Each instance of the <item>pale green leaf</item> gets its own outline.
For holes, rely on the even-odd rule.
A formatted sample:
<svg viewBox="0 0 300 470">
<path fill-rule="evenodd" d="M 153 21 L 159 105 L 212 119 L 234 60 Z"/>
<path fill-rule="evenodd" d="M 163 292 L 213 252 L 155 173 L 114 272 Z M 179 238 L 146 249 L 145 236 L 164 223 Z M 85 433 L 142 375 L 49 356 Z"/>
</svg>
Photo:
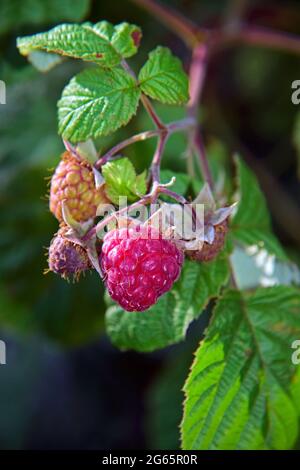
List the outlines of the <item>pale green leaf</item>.
<svg viewBox="0 0 300 470">
<path fill-rule="evenodd" d="M 248 449 L 290 449 L 293 445 L 298 433 L 298 420 L 296 408 L 293 401 L 291 386 L 295 370 L 291 360 L 291 342 L 300 337 L 300 299 L 299 290 L 292 287 L 278 286 L 258 290 L 250 295 L 244 295 L 237 291 L 228 291 L 216 306 L 212 322 L 207 331 L 206 337 L 197 351 L 190 375 L 185 386 L 186 397 L 182 427 L 182 445 L 184 449 L 220 449 L 225 450 Z"/>
<path fill-rule="evenodd" d="M 268 287 L 276 285 L 300 285 L 300 270 L 296 264 L 290 261 L 284 261 L 279 259 L 274 255 L 268 253 L 265 249 L 261 249 L 257 246 L 245 247 L 236 246 L 230 258 L 235 280 L 239 288 L 243 290 L 255 288 L 261 286 Z"/>
<path fill-rule="evenodd" d="M 182 67 L 181 61 L 177 57 L 173 56 L 170 49 L 158 46 L 154 51 L 150 52 L 148 60 L 142 68 L 139 74 L 139 80 L 142 91 L 152 98 L 167 104 L 178 104 L 187 102 L 189 97 L 188 90 L 188 78 Z"/>
<path fill-rule="evenodd" d="M 47 72 L 63 61 L 63 59 L 60 55 L 36 50 L 29 53 L 28 58 L 29 62 L 38 70 L 41 72 Z"/>
<path fill-rule="evenodd" d="M 255 176 L 249 168 L 243 163 L 241 159 L 237 159 L 238 181 L 239 188 L 238 201 L 238 209 L 236 214 L 233 219 L 231 227 L 231 234 L 235 239 L 245 245 L 256 245 L 260 249 L 264 249 L 270 253 L 286 260 L 286 256 L 279 242 L 272 231 L 269 213 L 264 195 Z"/>
<path fill-rule="evenodd" d="M 87 69 L 75 76 L 65 88 L 58 104 L 59 132 L 64 138 L 74 143 L 84 141 L 91 137 L 95 138 L 98 137 L 108 135 L 127 123 L 136 112 L 140 96 L 140 91 L 136 85 L 135 80 L 126 72 L 119 68 L 115 68 L 111 70 L 99 68 L 95 68 Z"/>
<path fill-rule="evenodd" d="M 101 22 L 94 25 L 90 23 L 78 24 L 63 24 L 56 27 L 47 32 L 38 34 L 31 36 L 22 37 L 17 39 L 17 45 L 21 54 L 26 56 L 33 51 L 38 50 L 78 59 L 95 62 L 99 65 L 106 67 L 113 67 L 119 64 L 123 57 L 129 57 L 136 53 L 138 42 L 136 42 L 136 36 L 141 34 L 140 30 L 137 26 L 124 23 L 114 26 L 106 22 Z"/>
<path fill-rule="evenodd" d="M 147 186 L 146 185 L 146 173 L 144 172 L 137 176 L 134 166 L 126 157 L 106 163 L 102 168 L 102 173 L 106 182 L 105 188 L 106 194 L 113 203 L 119 204 L 119 198 L 126 196 L 129 202 L 133 202 L 146 193 Z"/>
<path fill-rule="evenodd" d="M 106 325 L 107 331 L 113 343 L 121 349 L 134 349 L 140 351 L 152 351 L 179 342 L 185 338 L 188 327 L 193 320 L 199 317 L 211 298 L 217 296 L 221 288 L 226 282 L 228 278 L 228 264 L 225 256 L 221 255 L 218 259 L 209 263 L 198 263 L 186 260 L 180 278 L 175 284 L 171 291 L 160 298 L 156 305 L 144 312 L 126 312 L 118 306 L 111 306 L 106 313 Z"/>
</svg>

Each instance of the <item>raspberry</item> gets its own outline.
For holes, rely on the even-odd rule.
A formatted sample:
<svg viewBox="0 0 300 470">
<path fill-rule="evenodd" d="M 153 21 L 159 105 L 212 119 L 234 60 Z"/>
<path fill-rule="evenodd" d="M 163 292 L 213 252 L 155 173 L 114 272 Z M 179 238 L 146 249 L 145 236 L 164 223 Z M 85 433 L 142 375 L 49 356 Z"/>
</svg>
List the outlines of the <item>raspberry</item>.
<svg viewBox="0 0 300 470">
<path fill-rule="evenodd" d="M 81 222 L 85 221 L 96 216 L 97 206 L 101 203 L 109 202 L 105 195 L 103 188 L 96 188 L 92 169 L 88 162 L 78 160 L 68 152 L 65 152 L 51 179 L 50 198 L 50 210 L 60 222 L 63 220 L 62 215 L 62 201 L 66 201 L 67 206 L 71 215 L 76 221 Z"/>
<path fill-rule="evenodd" d="M 143 311 L 155 304 L 159 297 L 170 289 L 179 276 L 183 262 L 183 253 L 171 241 L 164 239 L 154 228 L 139 226 L 131 229 L 123 228 L 110 231 L 104 238 L 101 257 L 101 265 L 105 278 L 105 283 L 109 293 L 113 300 L 117 301 L 122 308 L 128 311 Z"/>
<path fill-rule="evenodd" d="M 205 262 L 213 260 L 217 256 L 224 246 L 226 234 L 228 230 L 228 219 L 226 219 L 221 223 L 214 226 L 215 234 L 214 240 L 212 244 L 205 242 L 200 250 L 188 250 L 185 252 L 188 257 L 193 260 L 201 262 L 203 261 Z"/>
<path fill-rule="evenodd" d="M 62 227 L 58 232 L 51 242 L 48 253 L 48 257 L 49 271 L 52 271 L 65 279 L 72 277 L 77 281 L 81 273 L 91 268 L 91 265 L 86 252 L 84 248 L 72 242 L 65 238 L 66 227 Z"/>
</svg>

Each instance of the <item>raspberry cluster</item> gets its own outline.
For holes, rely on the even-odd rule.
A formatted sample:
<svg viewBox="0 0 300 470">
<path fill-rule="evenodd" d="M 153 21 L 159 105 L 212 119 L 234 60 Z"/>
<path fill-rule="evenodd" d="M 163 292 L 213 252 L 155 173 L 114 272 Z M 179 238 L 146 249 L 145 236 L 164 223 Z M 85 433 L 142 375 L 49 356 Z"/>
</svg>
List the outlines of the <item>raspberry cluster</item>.
<svg viewBox="0 0 300 470">
<path fill-rule="evenodd" d="M 228 226 L 228 218 L 222 220 L 225 214 L 221 212 L 213 224 L 214 236 L 212 243 L 205 242 L 200 250 L 188 250 L 182 242 L 178 248 L 174 241 L 165 238 L 160 231 L 149 225 L 138 225 L 112 230 L 104 236 L 102 247 L 96 246 L 105 284 L 111 297 L 123 308 L 127 311 L 144 311 L 154 305 L 163 294 L 170 290 L 180 275 L 184 259 L 184 252 L 190 259 L 200 262 L 210 261 L 216 257 L 223 247 Z M 69 152 L 65 152 L 51 180 L 50 199 L 50 210 L 62 224 L 66 224 L 63 220 L 62 207 L 64 201 L 72 218 L 77 222 L 83 223 L 96 217 L 98 204 L 109 202 L 102 187 L 97 189 L 92 166 L 86 161 L 80 160 Z M 49 269 L 64 278 L 77 280 L 81 274 L 92 267 L 91 262 L 81 240 L 76 241 L 77 233 L 75 228 L 75 239 L 67 235 L 68 229 L 66 225 L 61 225 L 60 229 L 51 242 L 48 259 Z M 212 214 L 208 212 L 206 224 L 211 224 Z M 92 262 L 97 270 L 97 253 Z"/>
<path fill-rule="evenodd" d="M 178 249 L 172 241 L 163 238 L 161 234 L 151 227 L 138 226 L 134 228 L 115 229 L 105 235 L 100 260 L 108 291 L 113 300 L 117 301 L 121 307 L 128 311 L 143 311 L 155 304 L 159 297 L 169 290 L 180 275 L 184 257 L 182 251 Z"/>
</svg>

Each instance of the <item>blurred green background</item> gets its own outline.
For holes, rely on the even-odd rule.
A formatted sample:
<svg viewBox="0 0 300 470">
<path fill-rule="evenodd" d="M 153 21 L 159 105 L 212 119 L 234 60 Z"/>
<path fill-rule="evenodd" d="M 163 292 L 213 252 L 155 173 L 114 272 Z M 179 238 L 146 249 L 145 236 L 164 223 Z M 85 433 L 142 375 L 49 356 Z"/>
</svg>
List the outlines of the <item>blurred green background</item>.
<svg viewBox="0 0 300 470">
<path fill-rule="evenodd" d="M 151 354 L 123 353 L 116 350 L 105 336 L 103 287 L 95 274 L 88 275 L 77 284 L 68 284 L 51 274 L 43 275 L 46 264 L 46 248 L 57 228 L 57 223 L 48 210 L 47 194 L 50 172 L 57 165 L 63 146 L 57 134 L 56 103 L 65 84 L 84 65 L 75 61 L 67 61 L 47 74 L 39 74 L 16 50 L 16 37 L 46 30 L 61 22 L 96 21 L 103 19 L 116 23 L 126 21 L 140 25 L 144 34 L 139 54 L 132 62 L 133 67 L 139 67 L 145 60 L 149 51 L 158 44 L 167 45 L 180 57 L 187 69 L 191 55 L 179 39 L 148 14 L 127 0 L 108 2 L 97 0 L 0 0 L 0 79 L 5 81 L 7 88 L 7 105 L 0 105 L 0 198 L 1 214 L 0 237 L 0 337 L 7 343 L 7 365 L 0 367 L 0 448 L 51 449 L 178 448 L 178 425 L 181 417 L 182 387 L 198 339 L 207 321 L 205 314 L 190 329 L 186 343 Z M 300 77 L 299 57 L 286 53 L 243 46 L 237 46 L 215 55 L 208 69 L 201 116 L 209 152 L 220 152 L 219 141 L 226 145 L 228 156 L 237 149 L 256 173 L 268 200 L 275 231 L 292 258 L 299 261 L 300 231 L 299 185 L 300 125 L 300 108 L 291 103 L 291 83 Z M 248 22 L 300 34 L 300 4 L 296 1 L 251 1 L 245 15 Z M 216 25 L 224 17 L 229 2 L 221 0 L 163 0 L 202 25 Z M 164 159 L 164 166 L 177 171 L 186 171 L 183 155 L 185 140 L 180 134 L 170 138 Z M 107 148 L 113 143 L 133 133 L 148 129 L 152 125 L 141 110 L 130 125 L 98 143 L 98 148 Z M 126 151 L 139 170 L 146 168 L 154 148 L 154 140 L 137 144 Z M 158 110 L 166 120 L 174 120 L 182 114 L 183 110 L 158 106 Z"/>
</svg>

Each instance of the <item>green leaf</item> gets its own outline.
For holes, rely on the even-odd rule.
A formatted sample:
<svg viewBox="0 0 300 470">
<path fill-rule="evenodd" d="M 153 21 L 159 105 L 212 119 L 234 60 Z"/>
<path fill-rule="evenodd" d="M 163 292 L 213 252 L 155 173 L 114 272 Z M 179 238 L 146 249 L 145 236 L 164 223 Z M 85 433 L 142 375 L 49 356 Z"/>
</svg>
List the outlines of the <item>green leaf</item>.
<svg viewBox="0 0 300 470">
<path fill-rule="evenodd" d="M 99 68 L 95 68 L 87 69 L 75 76 L 65 88 L 58 104 L 59 132 L 64 138 L 74 143 L 86 140 L 91 137 L 95 138 L 109 134 L 113 132 L 128 122 L 136 112 L 140 96 L 140 91 L 137 86 L 135 80 L 126 72 L 119 68 L 115 68 L 111 70 Z"/>
<path fill-rule="evenodd" d="M 121 349 L 134 349 L 138 351 L 152 351 L 179 342 L 185 338 L 188 327 L 193 320 L 199 317 L 211 298 L 217 296 L 221 288 L 226 282 L 228 278 L 228 264 L 225 256 L 221 255 L 218 259 L 209 263 L 198 263 L 186 260 L 179 280 L 175 284 L 171 291 L 160 298 L 156 305 L 145 312 L 126 312 L 118 306 L 110 307 L 106 314 L 106 325 L 107 331 L 113 343 Z"/>
<path fill-rule="evenodd" d="M 159 46 L 149 54 L 149 59 L 141 69 L 138 77 L 142 91 L 152 98 L 167 104 L 179 104 L 187 102 L 189 97 L 188 88 L 188 78 L 182 67 L 181 61 L 177 57 L 173 56 L 170 50 Z"/>
<path fill-rule="evenodd" d="M 272 231 L 269 213 L 265 198 L 260 188 L 254 173 L 243 163 L 241 159 L 237 159 L 238 180 L 239 188 L 239 194 L 238 198 L 239 202 L 237 212 L 233 219 L 231 227 L 232 231 L 232 236 L 238 241 L 246 245 L 255 245 L 268 251 L 269 253 L 274 254 L 280 258 L 285 259 L 287 258 L 280 244 Z"/>
<path fill-rule="evenodd" d="M 146 171 L 137 176 L 134 166 L 128 158 L 122 158 L 120 159 L 106 163 L 102 168 L 102 173 L 106 182 L 105 189 L 106 193 L 110 200 L 115 204 L 119 204 L 119 197 L 126 196 L 129 202 L 135 202 L 140 196 L 145 194 L 147 189 L 146 180 Z"/>
<path fill-rule="evenodd" d="M 296 370 L 291 361 L 291 342 L 300 337 L 300 299 L 299 290 L 293 287 L 279 286 L 259 290 L 247 296 L 237 291 L 228 291 L 219 302 L 215 310 L 212 322 L 207 331 L 206 337 L 197 351 L 191 372 L 185 385 L 186 398 L 182 426 L 182 445 L 184 449 L 288 449 L 293 446 L 298 432 L 298 421 L 296 408 L 293 402 L 291 384 Z"/>
<path fill-rule="evenodd" d="M 1 0 L 0 30 L 0 34 L 16 28 L 25 24 L 42 24 L 63 21 L 80 21 L 87 15 L 90 4 L 90 0 L 43 0 L 42 2 L 39 0 Z"/>
<path fill-rule="evenodd" d="M 47 32 L 38 34 L 31 36 L 22 37 L 17 39 L 17 45 L 21 54 L 26 56 L 36 50 L 40 50 L 82 60 L 95 62 L 99 65 L 106 67 L 113 67 L 119 64 L 122 59 L 133 55 L 137 52 L 138 42 L 141 32 L 137 26 L 126 23 L 122 23 L 114 27 L 110 23 L 103 21 L 94 25 L 90 23 L 78 24 L 63 24 L 56 27 Z"/>
</svg>

